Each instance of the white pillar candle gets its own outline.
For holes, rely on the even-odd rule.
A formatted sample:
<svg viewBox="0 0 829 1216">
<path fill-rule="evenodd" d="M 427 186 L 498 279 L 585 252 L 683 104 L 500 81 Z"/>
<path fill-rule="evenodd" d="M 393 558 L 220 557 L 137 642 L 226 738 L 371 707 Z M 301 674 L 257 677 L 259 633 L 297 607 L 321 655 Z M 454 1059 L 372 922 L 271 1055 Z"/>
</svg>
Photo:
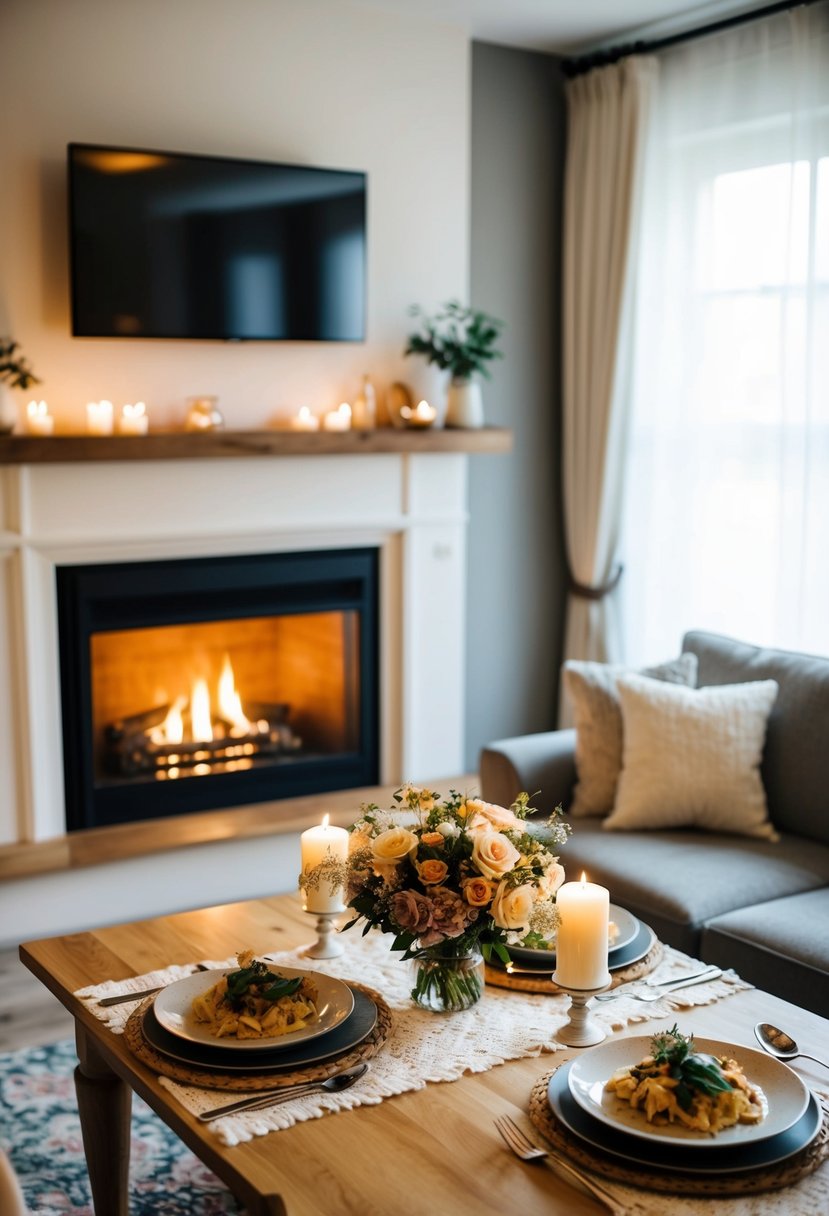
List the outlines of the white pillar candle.
<svg viewBox="0 0 829 1216">
<path fill-rule="evenodd" d="M 301 852 L 302 874 L 306 876 L 319 865 L 328 862 L 345 865 L 348 855 L 348 833 L 345 829 L 331 825 L 327 813 L 321 824 L 306 830 L 301 835 Z M 302 886 L 303 907 L 310 912 L 339 912 L 345 909 L 345 891 L 343 885 L 333 884 L 325 875 L 320 875 L 319 882 L 311 887 Z"/>
<path fill-rule="evenodd" d="M 319 418 L 312 413 L 307 405 L 303 405 L 300 409 L 297 415 L 292 418 L 291 425 L 293 430 L 305 432 L 315 432 L 319 430 Z"/>
<path fill-rule="evenodd" d="M 144 401 L 123 405 L 118 422 L 118 433 L 124 435 L 147 435 L 149 426 L 149 422 Z"/>
<path fill-rule="evenodd" d="M 326 431 L 334 431 L 338 432 L 351 430 L 351 418 L 352 414 L 351 407 L 348 403 L 341 403 L 337 410 L 331 411 L 324 416 L 323 424 Z"/>
<path fill-rule="evenodd" d="M 556 936 L 556 962 L 555 981 L 564 988 L 587 991 L 603 987 L 609 983 L 608 958 L 609 896 L 607 888 L 586 881 L 586 876 L 582 874 L 581 882 L 567 882 L 558 889 L 556 900 L 560 921 Z"/>
<path fill-rule="evenodd" d="M 87 433 L 95 435 L 111 435 L 113 431 L 113 407 L 111 401 L 104 400 L 87 404 Z"/>
<path fill-rule="evenodd" d="M 49 414 L 47 403 L 43 401 L 30 401 L 27 407 L 27 431 L 31 434 L 42 436 L 52 435 L 54 431 L 54 418 Z"/>
</svg>

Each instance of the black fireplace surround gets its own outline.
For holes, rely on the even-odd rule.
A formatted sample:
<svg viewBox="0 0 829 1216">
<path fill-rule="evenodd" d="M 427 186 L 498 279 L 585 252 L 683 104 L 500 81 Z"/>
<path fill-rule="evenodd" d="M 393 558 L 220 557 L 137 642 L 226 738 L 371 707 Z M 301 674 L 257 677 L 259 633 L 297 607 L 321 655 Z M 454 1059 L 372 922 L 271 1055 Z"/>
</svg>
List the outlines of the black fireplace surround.
<svg viewBox="0 0 829 1216">
<path fill-rule="evenodd" d="M 377 784 L 379 756 L 378 687 L 379 622 L 378 616 L 379 550 L 363 548 L 58 567 L 56 571 L 67 830 L 71 831 Z M 93 636 L 111 631 L 328 612 L 354 613 L 357 645 L 356 684 L 348 693 L 351 709 L 345 748 L 333 754 L 287 754 L 238 772 L 221 772 L 180 780 L 102 778 L 96 768 L 91 660 Z"/>
</svg>

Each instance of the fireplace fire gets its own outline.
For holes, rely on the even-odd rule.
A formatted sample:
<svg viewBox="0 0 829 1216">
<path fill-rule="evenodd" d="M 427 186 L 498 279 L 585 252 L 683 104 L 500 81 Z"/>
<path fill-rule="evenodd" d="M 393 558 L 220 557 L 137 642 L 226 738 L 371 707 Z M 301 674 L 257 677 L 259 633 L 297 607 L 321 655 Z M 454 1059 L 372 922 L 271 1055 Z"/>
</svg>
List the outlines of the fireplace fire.
<svg viewBox="0 0 829 1216">
<path fill-rule="evenodd" d="M 288 725 L 289 707 L 286 703 L 243 702 L 237 689 L 230 656 L 226 653 L 213 698 L 206 678 L 192 678 L 190 696 L 179 695 L 172 701 L 150 710 L 123 718 L 105 728 L 106 769 L 114 774 L 128 776 L 151 772 L 159 780 L 242 771 L 251 768 L 257 760 L 300 750 L 303 741 Z"/>
</svg>

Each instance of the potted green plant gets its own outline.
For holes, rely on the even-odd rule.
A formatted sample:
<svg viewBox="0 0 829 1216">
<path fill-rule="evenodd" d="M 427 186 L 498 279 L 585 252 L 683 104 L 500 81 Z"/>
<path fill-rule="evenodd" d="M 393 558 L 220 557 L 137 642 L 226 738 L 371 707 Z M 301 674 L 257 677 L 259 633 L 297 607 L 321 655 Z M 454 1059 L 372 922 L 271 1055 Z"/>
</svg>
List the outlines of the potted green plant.
<svg viewBox="0 0 829 1216">
<path fill-rule="evenodd" d="M 446 422 L 447 426 L 478 427 L 483 426 L 483 409 L 479 383 L 473 378 L 478 374 L 490 379 L 488 362 L 503 355 L 496 347 L 504 323 L 482 311 L 471 308 L 453 300 L 444 305 L 440 311 L 431 316 L 426 315 L 417 304 L 410 309 L 410 315 L 421 317 L 421 330 L 410 335 L 404 355 L 419 354 L 442 370 L 449 370 L 451 378 L 448 393 Z"/>
<path fill-rule="evenodd" d="M 19 344 L 10 338 L 0 338 L 0 431 L 7 432 L 13 429 L 17 416 L 17 411 L 9 390 L 15 388 L 26 390 L 33 384 L 41 382 L 31 369 L 27 361 L 19 352 Z"/>
</svg>

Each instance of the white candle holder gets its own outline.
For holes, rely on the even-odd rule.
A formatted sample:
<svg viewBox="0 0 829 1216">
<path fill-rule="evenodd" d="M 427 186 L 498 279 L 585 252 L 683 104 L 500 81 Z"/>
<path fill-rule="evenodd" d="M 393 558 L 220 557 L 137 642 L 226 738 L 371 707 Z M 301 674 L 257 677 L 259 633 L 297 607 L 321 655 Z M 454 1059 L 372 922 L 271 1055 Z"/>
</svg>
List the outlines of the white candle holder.
<svg viewBox="0 0 829 1216">
<path fill-rule="evenodd" d="M 608 982 L 591 990 L 575 989 L 561 983 L 557 977 L 557 973 L 553 973 L 552 979 L 562 991 L 567 993 L 571 999 L 568 1022 L 559 1030 L 556 1036 L 559 1041 L 571 1047 L 585 1047 L 598 1044 L 606 1038 L 606 1032 L 598 1023 L 591 1018 L 588 1006 L 591 998 L 609 988 L 612 982 L 609 976 Z"/>
<path fill-rule="evenodd" d="M 338 912 L 315 912 L 305 909 L 308 914 L 317 917 L 316 931 L 317 935 L 317 941 L 299 951 L 302 955 L 313 958 L 326 959 L 337 957 L 344 953 L 344 947 L 338 937 L 334 921 L 342 914 Z"/>
</svg>

